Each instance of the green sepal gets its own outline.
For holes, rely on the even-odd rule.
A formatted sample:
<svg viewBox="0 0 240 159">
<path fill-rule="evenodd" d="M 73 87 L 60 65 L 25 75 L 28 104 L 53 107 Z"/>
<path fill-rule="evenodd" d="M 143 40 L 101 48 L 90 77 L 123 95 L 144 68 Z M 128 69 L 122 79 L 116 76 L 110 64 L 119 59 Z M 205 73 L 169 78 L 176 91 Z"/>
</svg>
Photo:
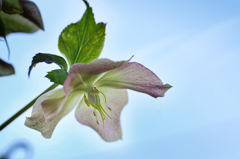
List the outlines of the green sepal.
<svg viewBox="0 0 240 159">
<path fill-rule="evenodd" d="M 40 62 L 44 62 L 48 64 L 54 63 L 58 65 L 60 68 L 65 70 L 66 72 L 68 68 L 68 66 L 65 60 L 65 59 L 60 56 L 55 55 L 46 53 L 39 53 L 37 54 L 33 57 L 32 62 L 29 68 L 28 75 L 29 77 L 30 75 L 30 73 L 33 67 L 37 65 L 36 64 Z"/>
<path fill-rule="evenodd" d="M 2 0 L 2 11 L 3 11 L 8 14 L 18 14 L 23 12 L 23 10 L 19 1 L 20 0 Z"/>
<path fill-rule="evenodd" d="M 0 76 L 6 76 L 10 75 L 15 74 L 15 72 L 14 68 L 11 64 L 7 63 L 4 61 L 0 59 Z"/>
<path fill-rule="evenodd" d="M 106 24 L 102 23 L 100 23 L 96 24 L 93 13 L 92 14 L 92 9 L 87 2 L 88 1 L 83 0 L 87 7 L 87 8 L 81 20 L 76 23 L 68 25 L 62 32 L 60 36 L 59 35 L 58 47 L 61 53 L 66 57 L 68 61 L 70 66 L 76 63 L 88 63 L 97 58 L 98 58 L 103 48 L 105 39 L 105 30 Z"/>
<path fill-rule="evenodd" d="M 53 83 L 58 84 L 64 85 L 63 84 L 68 74 L 68 72 L 66 70 L 62 69 L 55 69 L 57 70 L 53 70 L 49 72 L 48 73 L 45 77 L 49 78 L 51 82 L 55 82 Z"/>
</svg>

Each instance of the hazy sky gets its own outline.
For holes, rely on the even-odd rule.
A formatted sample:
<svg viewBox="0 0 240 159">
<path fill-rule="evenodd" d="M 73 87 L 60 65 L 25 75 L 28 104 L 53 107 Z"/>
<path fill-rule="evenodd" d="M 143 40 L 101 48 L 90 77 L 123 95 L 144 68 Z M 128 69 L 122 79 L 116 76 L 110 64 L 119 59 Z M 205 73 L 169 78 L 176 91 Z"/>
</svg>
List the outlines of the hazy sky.
<svg viewBox="0 0 240 159">
<path fill-rule="evenodd" d="M 106 0 L 102 1 L 89 0 L 90 6 L 92 6 L 96 21 L 107 23 L 105 44 L 100 57 L 107 58 L 117 61 L 129 59 L 134 54 L 132 61 L 139 62 L 157 74 L 164 83 L 168 83 L 173 86 L 164 97 L 155 99 L 145 94 L 129 91 L 129 102 L 124 108 L 121 115 L 121 120 L 123 139 L 112 143 L 107 143 L 92 129 L 77 122 L 73 111 L 61 120 L 55 129 L 51 139 L 44 139 L 39 132 L 24 126 L 25 118 L 31 116 L 31 108 L 7 127 L 0 134 L 0 155 L 13 143 L 19 140 L 30 143 L 34 151 L 34 159 L 97 158 L 150 158 L 173 159 L 240 159 L 240 100 L 239 96 L 240 92 L 240 62 L 240 17 L 240 0 L 206 0 L 198 1 L 184 0 L 180 1 L 174 0 L 154 0 L 142 1 L 124 0 L 118 1 Z M 55 65 L 39 64 L 32 70 L 31 79 L 28 78 L 27 73 L 32 57 L 39 52 L 56 54 L 61 55 L 57 46 L 59 34 L 66 26 L 79 20 L 85 11 L 85 5 L 81 0 L 61 1 L 46 1 L 34 0 L 41 12 L 45 29 L 34 34 L 12 34 L 7 37 L 11 52 L 10 61 L 15 67 L 16 75 L 0 78 L 1 87 L 0 123 L 5 121 L 39 94 L 52 84 L 45 76 L 48 71 L 59 67 Z M 7 50 L 4 42 L 0 42 L 1 58 L 7 61 Z"/>
</svg>

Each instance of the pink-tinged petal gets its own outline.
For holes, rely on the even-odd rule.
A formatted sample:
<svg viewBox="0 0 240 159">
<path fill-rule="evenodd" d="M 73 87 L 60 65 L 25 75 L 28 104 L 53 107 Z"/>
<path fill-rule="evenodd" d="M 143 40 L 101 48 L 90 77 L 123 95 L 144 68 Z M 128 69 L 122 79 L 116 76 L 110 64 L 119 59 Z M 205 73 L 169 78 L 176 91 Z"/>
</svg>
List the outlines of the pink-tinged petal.
<svg viewBox="0 0 240 159">
<path fill-rule="evenodd" d="M 65 81 L 64 80 L 63 89 L 67 97 L 71 92 L 72 92 L 75 87 L 80 86 L 84 87 L 84 83 L 83 83 L 81 75 L 77 73 L 70 73 L 72 74 L 68 74 L 68 75 Z"/>
<path fill-rule="evenodd" d="M 97 59 L 87 64 L 79 63 L 72 65 L 69 70 L 68 75 L 64 83 L 64 91 L 67 97 L 71 92 L 72 92 L 74 88 L 78 87 L 78 90 L 85 89 L 86 87 L 86 85 L 92 85 L 96 79 L 98 79 L 101 74 L 105 72 L 116 68 L 127 62 L 127 61 L 114 62 L 108 59 Z"/>
<path fill-rule="evenodd" d="M 107 87 L 120 88 L 129 89 L 148 94 L 156 98 L 159 97 L 163 97 L 166 91 L 172 87 L 171 85 L 167 84 L 163 85 L 163 84 L 159 77 L 155 75 L 152 71 L 140 64 L 135 62 L 128 62 L 113 70 L 109 71 L 105 74 L 96 82 L 95 86 L 98 87 Z"/>
<path fill-rule="evenodd" d="M 96 59 L 91 62 L 87 64 L 79 63 L 72 65 L 69 70 L 69 74 L 73 73 L 86 74 L 91 75 L 95 75 L 111 70 L 116 68 L 127 62 L 128 61 L 123 61 L 115 62 L 108 59 Z"/>
<path fill-rule="evenodd" d="M 99 126 L 96 122 L 96 118 L 93 114 L 93 107 L 91 106 L 89 107 L 88 108 L 83 99 L 81 101 L 76 110 L 75 115 L 76 118 L 79 122 L 83 124 L 91 127 L 98 132 L 101 137 L 106 141 L 110 142 L 111 141 L 115 141 L 119 139 L 121 139 L 122 135 L 120 121 L 120 115 L 123 107 L 127 104 L 128 100 L 127 90 L 123 89 L 102 88 L 104 87 L 97 89 L 100 91 L 106 96 L 106 100 L 107 104 L 111 109 L 111 111 L 108 109 L 106 105 L 104 96 L 100 93 L 100 101 L 102 106 L 107 113 L 112 119 L 108 118 L 107 117 L 104 121 L 104 129 L 102 119 L 99 112 L 97 110 L 97 118 L 99 122 Z"/>
<path fill-rule="evenodd" d="M 57 109 L 56 108 L 56 103 L 61 103 L 60 101 L 64 99 L 61 98 L 65 97 L 65 95 L 62 89 L 55 89 L 44 94 L 37 99 L 33 106 L 32 115 L 32 116 L 27 118 L 25 121 L 25 125 L 30 128 L 34 129 L 42 133 L 42 135 L 46 138 L 50 138 L 58 122 L 66 115 L 75 107 L 82 97 L 84 95 L 77 93 L 79 94 L 70 94 L 68 98 L 60 111 Z M 41 103 L 42 103 L 46 100 L 58 99 L 61 100 L 57 102 L 58 101 L 52 102 L 54 103 L 53 105 L 54 109 L 55 109 L 59 111 L 53 119 L 47 122 L 46 121 L 43 111 Z M 52 103 L 50 102 L 48 102 L 48 104 Z M 52 105 L 47 105 L 50 107 Z"/>
</svg>

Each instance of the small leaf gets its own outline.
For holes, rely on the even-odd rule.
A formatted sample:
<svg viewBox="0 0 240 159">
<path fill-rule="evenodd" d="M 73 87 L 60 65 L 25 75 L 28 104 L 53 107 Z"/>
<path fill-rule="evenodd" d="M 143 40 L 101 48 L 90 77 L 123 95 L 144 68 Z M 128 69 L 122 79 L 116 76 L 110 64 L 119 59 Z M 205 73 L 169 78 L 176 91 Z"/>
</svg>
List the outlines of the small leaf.
<svg viewBox="0 0 240 159">
<path fill-rule="evenodd" d="M 0 12 L 0 16 L 5 26 L 5 35 L 7 36 L 9 33 L 18 32 L 33 33 L 39 30 L 40 27 L 43 31 L 44 29 L 44 28 L 42 20 L 41 15 L 37 6 L 32 2 L 25 0 L 19 0 L 23 10 L 23 13 L 19 14 L 12 14 L 12 15 L 2 12 Z"/>
<path fill-rule="evenodd" d="M 51 82 L 55 82 L 54 83 L 63 85 L 64 82 L 68 74 L 68 72 L 66 70 L 62 69 L 56 69 L 58 70 L 54 70 L 50 72 L 48 72 L 48 73 L 45 77 L 49 78 Z"/>
<path fill-rule="evenodd" d="M 41 16 L 40 12 L 38 8 L 35 3 L 34 3 L 30 1 L 24 0 L 20 0 L 21 6 L 22 4 L 23 13 L 21 13 L 22 16 L 28 19 L 35 24 L 40 28 L 43 30 L 44 30 L 43 22 Z"/>
<path fill-rule="evenodd" d="M 19 2 L 19 0 L 2 0 L 2 9 L 5 13 L 10 14 L 18 14 L 23 12 L 22 8 Z"/>
<path fill-rule="evenodd" d="M 48 64 L 54 63 L 60 66 L 60 68 L 66 70 L 67 72 L 68 67 L 66 62 L 65 59 L 59 56 L 51 54 L 45 53 L 39 53 L 37 54 L 36 54 L 33 58 L 31 66 L 29 68 L 28 76 L 30 76 L 30 73 L 33 67 L 37 65 L 36 64 L 40 62 L 44 62 Z"/>
<path fill-rule="evenodd" d="M 80 21 L 76 22 L 78 23 L 71 24 L 64 29 L 59 37 L 58 47 L 62 54 L 66 57 L 68 61 L 70 66 L 74 64 L 75 63 L 88 63 L 97 58 L 98 58 L 103 48 L 105 37 L 105 30 L 106 24 L 102 23 L 100 23 L 96 24 L 93 13 L 92 14 L 92 9 L 87 2 L 87 1 L 84 0 L 85 4 L 86 4 L 87 8 L 83 16 Z"/>
<path fill-rule="evenodd" d="M 22 16 L 23 15 L 16 14 L 10 15 L 3 12 L 0 12 L 0 15 L 5 27 L 5 33 L 6 37 L 9 33 L 17 32 L 32 33 L 33 33 L 39 30 L 39 27 L 28 19 Z"/>
<path fill-rule="evenodd" d="M 0 16 L 0 36 L 4 37 L 5 42 L 8 50 L 8 58 L 10 58 L 10 49 L 6 38 L 5 29 L 4 22 L 3 24 L 2 20 Z"/>
<path fill-rule="evenodd" d="M 0 12 L 2 9 L 2 0 L 0 0 Z"/>
<path fill-rule="evenodd" d="M 15 72 L 14 68 L 11 64 L 7 63 L 4 61 L 0 59 L 0 76 L 6 76 L 10 75 L 15 74 Z"/>
</svg>

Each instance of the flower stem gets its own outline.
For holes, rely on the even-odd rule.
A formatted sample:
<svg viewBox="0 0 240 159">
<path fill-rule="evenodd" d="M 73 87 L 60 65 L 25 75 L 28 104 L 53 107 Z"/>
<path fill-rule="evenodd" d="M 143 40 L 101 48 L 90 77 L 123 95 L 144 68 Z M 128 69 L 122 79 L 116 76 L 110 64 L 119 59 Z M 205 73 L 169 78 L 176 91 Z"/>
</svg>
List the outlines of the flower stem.
<svg viewBox="0 0 240 159">
<path fill-rule="evenodd" d="M 1 125 L 0 127 L 0 131 L 2 130 L 14 120 L 23 113 L 27 110 L 34 104 L 38 97 L 47 92 L 57 87 L 58 85 L 59 84 L 54 84 L 52 85 L 38 96 L 29 103 L 15 114 Z"/>
</svg>

